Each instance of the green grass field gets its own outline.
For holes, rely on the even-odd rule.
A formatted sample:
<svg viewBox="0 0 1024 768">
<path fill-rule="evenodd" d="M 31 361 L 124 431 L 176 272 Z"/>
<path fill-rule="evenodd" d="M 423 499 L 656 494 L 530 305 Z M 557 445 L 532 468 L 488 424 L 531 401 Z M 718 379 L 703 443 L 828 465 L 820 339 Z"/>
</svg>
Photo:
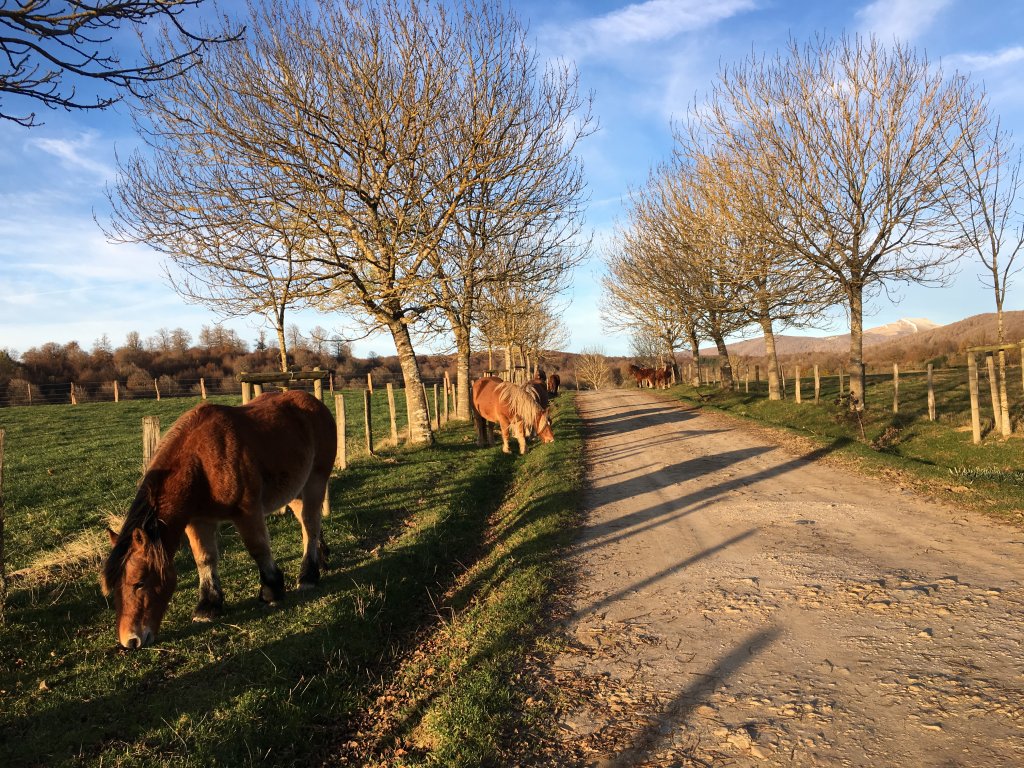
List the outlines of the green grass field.
<svg viewBox="0 0 1024 768">
<path fill-rule="evenodd" d="M 936 421 L 928 421 L 926 374 L 901 372 L 899 386 L 899 412 L 893 413 L 894 384 L 890 375 L 869 375 L 862 435 L 859 421 L 835 402 L 839 394 L 837 376 L 823 377 L 819 402 L 815 405 L 813 375 L 801 378 L 802 404 L 795 403 L 795 381 L 787 381 L 787 400 L 768 401 L 766 382 L 746 382 L 740 377 L 736 391 L 729 393 L 707 385 L 698 390 L 683 384 L 671 390 L 674 396 L 811 437 L 834 452 L 854 457 L 868 472 L 886 468 L 899 469 L 919 479 L 921 488 L 956 504 L 980 509 L 1017 522 L 1024 520 L 1024 404 L 1019 367 L 1008 370 L 1008 391 L 1014 435 L 1004 440 L 994 428 L 987 380 L 981 376 L 981 420 L 984 439 L 980 445 L 973 445 L 966 371 L 955 369 L 935 374 Z"/>
<path fill-rule="evenodd" d="M 6 431 L 5 487 L 7 572 L 16 571 L 0 637 L 0 754 L 4 765 L 294 765 L 327 760 L 352 762 L 352 744 L 362 745 L 354 764 L 389 759 L 394 764 L 481 765 L 515 746 L 507 737 L 527 717 L 515 673 L 540 623 L 548 591 L 558 570 L 557 552 L 571 536 L 582 469 L 579 429 L 569 396 L 559 399 L 558 441 L 515 458 L 475 446 L 469 424 L 451 423 L 429 450 L 394 449 L 358 458 L 331 482 L 332 515 L 324 522 L 333 560 L 319 588 L 311 593 L 290 592 L 282 608 L 268 609 L 258 602 L 256 570 L 232 528 L 224 527 L 221 540 L 226 615 L 214 624 L 192 624 L 189 617 L 196 598 L 196 574 L 187 548 L 178 554 L 179 585 L 156 646 L 131 654 L 115 648 L 112 611 L 98 590 L 95 562 L 63 567 L 36 579 L 49 553 L 83 539 L 101 541 L 108 515 L 124 511 L 141 472 L 141 416 L 158 415 L 165 428 L 195 400 L 170 400 L 4 409 L 0 424 Z M 275 557 L 293 582 L 301 550 L 295 519 L 281 515 L 269 519 Z M 392 697 L 391 718 L 372 740 L 357 733 L 385 690 L 406 692 Z M 362 450 L 362 398 L 355 393 L 346 399 L 351 456 Z M 382 391 L 373 396 L 378 435 L 389 435 L 386 398 Z M 426 701 L 418 699 L 432 683 L 436 688 Z"/>
</svg>

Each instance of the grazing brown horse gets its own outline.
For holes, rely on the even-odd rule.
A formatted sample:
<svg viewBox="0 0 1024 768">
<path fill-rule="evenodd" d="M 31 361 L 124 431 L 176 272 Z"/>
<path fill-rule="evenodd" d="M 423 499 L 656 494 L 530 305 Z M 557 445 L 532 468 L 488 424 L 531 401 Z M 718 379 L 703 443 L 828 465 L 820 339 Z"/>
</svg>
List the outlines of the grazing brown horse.
<svg viewBox="0 0 1024 768">
<path fill-rule="evenodd" d="M 241 408 L 203 403 L 182 416 L 165 436 L 142 481 L 119 534 L 108 529 L 113 548 L 102 569 L 103 592 L 112 596 L 117 615 L 116 632 L 119 644 L 131 650 L 154 641 L 177 581 L 173 560 L 184 533 L 188 538 L 199 575 L 199 600 L 192 619 L 209 620 L 222 612 L 223 596 L 217 571 L 217 527 L 220 520 L 231 520 L 258 567 L 261 585 L 259 597 L 269 603 L 284 597 L 284 576 L 272 557 L 265 515 L 288 504 L 301 524 L 304 550 L 298 580 L 300 588 L 312 587 L 319 581 L 321 561 L 327 552 L 321 534 L 322 506 L 336 451 L 336 428 L 329 410 L 311 395 L 300 391 L 263 394 Z"/>
<path fill-rule="evenodd" d="M 553 397 L 558 395 L 558 391 L 560 386 L 560 376 L 556 373 L 551 373 L 547 380 L 547 390 L 549 395 Z"/>
<path fill-rule="evenodd" d="M 475 382 L 472 389 L 478 446 L 490 442 L 490 432 L 487 426 L 487 421 L 498 423 L 501 432 L 504 452 L 510 453 L 508 434 L 510 427 L 519 444 L 521 455 L 526 453 L 526 430 L 528 425 L 534 429 L 542 441 L 549 444 L 554 439 L 547 413 L 539 404 L 535 390 L 509 383 L 493 377 L 484 377 Z"/>
</svg>

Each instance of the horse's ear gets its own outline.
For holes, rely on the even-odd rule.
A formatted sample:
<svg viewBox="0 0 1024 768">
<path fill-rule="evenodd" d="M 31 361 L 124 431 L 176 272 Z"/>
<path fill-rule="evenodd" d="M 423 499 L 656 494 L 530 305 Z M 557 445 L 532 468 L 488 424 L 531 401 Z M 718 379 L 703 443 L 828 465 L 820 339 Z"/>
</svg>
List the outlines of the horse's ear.
<svg viewBox="0 0 1024 768">
<path fill-rule="evenodd" d="M 105 528 L 112 547 L 117 543 L 118 534 L 113 531 L 110 527 Z"/>
<path fill-rule="evenodd" d="M 135 528 L 132 532 L 132 542 L 134 547 L 139 548 L 145 547 L 149 542 L 146 532 L 144 532 L 142 528 Z"/>
</svg>

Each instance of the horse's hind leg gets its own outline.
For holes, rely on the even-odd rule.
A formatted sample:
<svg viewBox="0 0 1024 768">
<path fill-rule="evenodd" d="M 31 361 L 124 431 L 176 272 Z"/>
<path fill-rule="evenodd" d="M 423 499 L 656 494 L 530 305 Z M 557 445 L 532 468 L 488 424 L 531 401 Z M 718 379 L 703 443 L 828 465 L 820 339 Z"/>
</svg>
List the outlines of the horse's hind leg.
<svg viewBox="0 0 1024 768">
<path fill-rule="evenodd" d="M 234 521 L 237 529 L 248 551 L 256 563 L 258 568 L 261 586 L 258 597 L 265 602 L 273 603 L 283 598 L 285 590 L 283 573 L 271 556 L 269 532 L 261 510 L 255 513 L 241 512 Z"/>
<path fill-rule="evenodd" d="M 194 621 L 209 621 L 221 614 L 223 610 L 223 594 L 217 571 L 218 557 L 217 531 L 218 525 L 216 521 L 208 520 L 195 520 L 186 527 L 186 531 L 197 569 L 199 580 L 199 599 L 192 617 Z"/>
<path fill-rule="evenodd" d="M 326 566 L 326 557 L 329 550 L 323 538 L 322 529 L 322 508 L 327 486 L 327 477 L 310 477 L 302 492 L 301 500 L 293 501 L 290 505 L 301 526 L 303 543 L 303 557 L 301 562 L 298 583 L 298 589 L 312 588 L 319 582 L 321 565 Z"/>
</svg>

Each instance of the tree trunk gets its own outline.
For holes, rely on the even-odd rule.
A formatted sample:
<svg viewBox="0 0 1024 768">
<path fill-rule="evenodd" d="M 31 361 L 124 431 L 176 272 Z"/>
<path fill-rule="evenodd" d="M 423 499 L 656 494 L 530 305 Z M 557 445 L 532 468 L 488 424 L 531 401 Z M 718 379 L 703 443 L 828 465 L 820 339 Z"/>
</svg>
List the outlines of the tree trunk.
<svg viewBox="0 0 1024 768">
<path fill-rule="evenodd" d="M 471 362 L 471 336 L 468 328 L 454 326 L 454 333 L 457 347 L 456 364 L 456 380 L 457 396 L 455 418 L 461 420 L 470 420 L 471 374 L 470 368 Z"/>
<path fill-rule="evenodd" d="M 852 285 L 847 289 L 850 313 L 850 350 L 848 367 L 850 390 L 850 394 L 855 398 L 857 410 L 863 410 L 865 406 L 865 382 L 863 360 L 863 288 L 858 285 Z"/>
<path fill-rule="evenodd" d="M 779 366 L 776 345 L 774 337 L 773 324 L 771 318 L 763 315 L 760 322 L 764 335 L 766 356 L 768 360 L 768 370 L 769 400 L 782 400 L 779 383 Z"/>
<path fill-rule="evenodd" d="M 279 361 L 282 373 L 288 371 L 287 351 L 287 347 L 283 317 L 276 324 L 276 331 L 278 339 Z"/>
<path fill-rule="evenodd" d="M 406 394 L 409 419 L 409 443 L 429 445 L 433 443 L 433 436 L 430 426 L 430 419 L 427 401 L 408 327 L 405 323 L 397 320 L 389 322 L 389 326 L 398 355 Z"/>
<path fill-rule="evenodd" d="M 691 381 L 691 386 L 699 387 L 701 383 L 699 360 L 699 338 L 694 328 L 690 328 L 687 333 L 689 339 L 693 360 L 694 372 Z"/>
<path fill-rule="evenodd" d="M 721 361 L 720 366 L 720 371 L 721 379 L 720 388 L 727 391 L 731 391 L 735 388 L 731 364 L 724 339 L 720 334 L 714 333 L 714 340 Z"/>
</svg>

